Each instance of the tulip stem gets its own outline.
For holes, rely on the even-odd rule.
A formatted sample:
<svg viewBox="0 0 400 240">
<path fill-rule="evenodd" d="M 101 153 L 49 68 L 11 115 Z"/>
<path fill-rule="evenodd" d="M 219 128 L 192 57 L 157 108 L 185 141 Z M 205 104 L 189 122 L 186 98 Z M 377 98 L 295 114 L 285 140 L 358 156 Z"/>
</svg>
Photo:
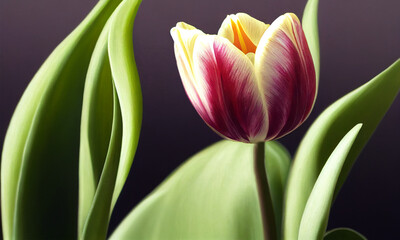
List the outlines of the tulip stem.
<svg viewBox="0 0 400 240">
<path fill-rule="evenodd" d="M 254 169 L 256 180 L 257 189 L 260 207 L 262 220 L 263 231 L 265 240 L 277 240 L 277 236 L 275 220 L 274 214 L 268 181 L 266 173 L 265 162 L 265 142 L 255 143 L 254 150 Z"/>
</svg>

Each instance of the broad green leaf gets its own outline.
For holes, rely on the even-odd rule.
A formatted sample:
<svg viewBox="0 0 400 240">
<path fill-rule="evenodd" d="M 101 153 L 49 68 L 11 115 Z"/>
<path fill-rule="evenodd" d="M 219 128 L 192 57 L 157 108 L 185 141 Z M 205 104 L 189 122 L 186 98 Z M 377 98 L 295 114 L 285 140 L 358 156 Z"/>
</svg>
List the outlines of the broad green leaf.
<svg viewBox="0 0 400 240">
<path fill-rule="evenodd" d="M 303 139 L 296 153 L 289 176 L 285 201 L 284 212 L 284 239 L 297 239 L 298 232 L 302 215 L 307 201 L 317 178 L 328 157 L 347 130 L 356 124 L 362 122 L 363 128 L 355 142 L 347 158 L 338 181 L 335 194 L 336 194 L 345 180 L 355 160 L 363 148 L 394 100 L 400 89 L 400 59 L 380 74 L 362 86 L 343 97 L 334 103 L 323 112 L 312 125 Z"/>
<path fill-rule="evenodd" d="M 318 6 L 319 0 L 308 0 L 308 1 L 304 10 L 302 21 L 302 25 L 307 41 L 313 60 L 316 74 L 317 84 L 318 84 L 319 75 L 320 69 L 320 50 L 319 46 L 318 23 Z"/>
<path fill-rule="evenodd" d="M 115 11 L 100 36 L 93 54 L 86 81 L 82 118 L 80 160 L 80 195 L 79 218 L 79 235 L 81 239 L 105 239 L 109 220 L 113 207 L 126 178 L 125 174 L 129 172 L 139 136 L 142 113 L 141 93 L 139 81 L 133 59 L 132 40 L 132 24 L 128 21 L 133 21 L 137 11 L 140 1 L 124 1 Z M 121 92 L 114 91 L 114 101 L 111 97 L 113 91 L 112 84 L 125 86 L 130 83 L 132 88 L 125 89 Z M 117 41 L 118 47 L 112 47 L 108 44 L 112 41 Z M 112 30 L 120 24 L 124 24 L 126 28 Z M 125 156 L 121 152 L 121 144 L 125 146 Z M 118 167 L 124 166 L 123 171 L 118 174 Z M 108 58 L 113 54 L 118 54 L 114 59 Z M 113 126 L 111 131 L 110 119 L 113 119 Z M 115 114 L 110 118 L 113 109 Z M 113 108 L 108 105 L 115 103 Z M 119 135 L 121 128 L 124 133 Z M 119 24 L 112 23 L 117 20 Z M 122 126 L 118 125 L 122 120 Z M 120 184 L 116 184 L 119 178 Z M 120 119 L 125 115 L 125 119 Z M 112 135 L 110 140 L 110 130 Z"/>
<path fill-rule="evenodd" d="M 105 0 L 99 2 L 88 16 L 53 52 L 45 62 L 34 77 L 23 95 L 12 117 L 3 146 L 1 176 L 2 216 L 4 239 L 27 239 L 66 238 L 70 239 L 76 237 L 77 215 L 78 171 L 79 133 L 81 109 L 84 81 L 92 50 L 103 26 L 120 1 Z"/>
<path fill-rule="evenodd" d="M 289 171 L 290 165 L 290 156 L 286 149 L 281 146 L 278 142 L 268 142 L 265 146 L 265 153 L 266 157 L 265 160 L 265 164 L 267 175 L 273 206 L 275 217 L 275 221 L 277 229 L 278 239 L 280 239 L 282 222 L 283 204 L 283 199 L 285 192 L 286 183 Z"/>
<path fill-rule="evenodd" d="M 174 172 L 128 215 L 112 235 L 110 239 L 163 239 L 167 240 L 192 239 L 230 239 L 263 239 L 263 233 L 254 172 L 253 171 L 253 145 L 223 140 L 205 149 L 191 158 Z M 287 171 L 288 154 L 281 145 L 274 143 L 266 143 L 267 157 L 276 158 L 282 157 L 283 164 L 278 164 L 277 160 L 267 164 L 268 171 L 283 171 L 270 177 L 272 193 L 278 193 Z"/>
<path fill-rule="evenodd" d="M 326 240 L 367 240 L 367 238 L 362 235 L 354 230 L 349 228 L 338 228 L 331 230 L 326 233 L 323 239 Z"/>
<path fill-rule="evenodd" d="M 329 216 L 330 209 L 334 194 L 336 185 L 341 171 L 347 156 L 361 128 L 362 124 L 358 124 L 349 131 L 338 144 L 326 162 L 314 186 L 306 205 L 301 221 L 299 231 L 299 240 L 317 240 L 322 238 L 326 229 L 328 216 Z"/>
</svg>

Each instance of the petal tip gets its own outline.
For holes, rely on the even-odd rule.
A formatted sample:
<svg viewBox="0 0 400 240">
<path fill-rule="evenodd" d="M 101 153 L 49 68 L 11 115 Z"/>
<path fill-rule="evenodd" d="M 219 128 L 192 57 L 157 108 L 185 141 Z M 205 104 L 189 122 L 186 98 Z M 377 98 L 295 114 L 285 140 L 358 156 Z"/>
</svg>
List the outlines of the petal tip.
<svg viewBox="0 0 400 240">
<path fill-rule="evenodd" d="M 194 30 L 197 28 L 193 26 L 184 22 L 178 22 L 176 25 L 177 28 L 185 30 Z"/>
</svg>

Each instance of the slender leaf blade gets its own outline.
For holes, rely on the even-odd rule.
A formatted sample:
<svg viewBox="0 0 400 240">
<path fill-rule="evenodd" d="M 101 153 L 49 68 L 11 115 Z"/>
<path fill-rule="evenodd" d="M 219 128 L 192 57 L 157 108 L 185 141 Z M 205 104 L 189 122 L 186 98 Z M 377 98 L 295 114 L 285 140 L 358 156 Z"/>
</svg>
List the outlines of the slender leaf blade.
<svg viewBox="0 0 400 240">
<path fill-rule="evenodd" d="M 123 126 L 122 142 L 120 158 L 118 170 L 113 197 L 112 206 L 114 206 L 129 173 L 136 150 L 139 138 L 142 120 L 142 96 L 140 83 L 133 50 L 132 34 L 135 17 L 139 7 L 141 0 L 124 0 L 118 7 L 112 17 L 110 27 L 108 44 L 109 52 L 109 58 L 113 80 L 119 99 L 121 110 Z"/>
<path fill-rule="evenodd" d="M 113 116 L 113 84 L 110 67 L 108 59 L 108 46 L 109 20 L 98 39 L 94 50 L 91 59 L 86 78 L 83 99 L 80 138 L 79 173 L 79 196 L 78 235 L 81 240 L 84 226 L 88 219 L 89 212 L 93 211 L 93 202 L 103 170 L 109 146 L 113 141 L 110 141 L 113 121 L 115 121 Z M 114 143 L 116 141 L 114 136 Z"/>
<path fill-rule="evenodd" d="M 358 124 L 349 131 L 338 144 L 326 162 L 314 186 L 306 205 L 301 221 L 299 231 L 299 240 L 322 239 L 324 233 L 326 228 L 327 221 L 337 182 L 341 171 L 347 156 L 363 124 Z"/>
<path fill-rule="evenodd" d="M 319 0 L 309 0 L 307 3 L 303 13 L 302 24 L 303 30 L 305 34 L 310 51 L 312 56 L 316 74 L 317 85 L 319 80 L 320 66 L 320 49 L 319 45 L 318 22 L 318 8 Z"/>
<path fill-rule="evenodd" d="M 355 160 L 375 130 L 381 120 L 391 105 L 398 93 L 400 88 L 400 59 L 384 71 L 367 83 L 338 100 L 324 111 L 311 126 L 302 141 L 297 151 L 289 176 L 287 188 L 287 194 L 285 198 L 284 229 L 284 239 L 297 239 L 297 236 L 301 218 L 308 198 L 311 192 L 317 178 L 326 160 L 347 130 L 356 124 L 362 122 L 363 124 L 363 129 L 350 152 L 343 167 L 336 189 L 336 195 L 345 180 Z"/>
<path fill-rule="evenodd" d="M 82 199 L 80 209 L 80 222 L 79 229 L 82 239 L 105 239 L 109 220 L 115 202 L 126 179 L 118 171 L 119 167 L 123 166 L 123 174 L 128 175 L 136 149 L 137 142 L 139 137 L 142 114 L 141 90 L 133 55 L 132 40 L 132 31 L 133 23 L 140 1 L 124 1 L 114 12 L 103 31 L 100 37 L 92 58 L 87 80 L 87 102 L 84 102 L 82 123 L 81 131 L 82 131 L 80 182 L 81 184 L 80 199 Z M 115 84 L 114 93 L 114 100 L 108 102 L 114 102 L 114 113 L 112 119 L 113 123 L 111 139 L 99 139 L 97 135 L 104 130 L 102 124 L 102 114 L 110 114 L 110 111 L 104 112 L 102 103 L 109 93 L 99 91 L 102 82 L 106 82 L 108 87 L 105 91 L 112 92 L 111 85 Z M 108 146 L 106 161 L 104 162 L 105 154 L 98 154 Z M 96 112 L 100 107 L 103 111 Z M 122 90 L 115 90 L 122 86 Z M 125 133 L 119 134 L 119 130 Z M 120 102 L 124 103 L 122 108 Z M 106 75 L 101 75 L 104 71 Z M 121 122 L 121 126 L 117 123 Z"/>
<path fill-rule="evenodd" d="M 82 231 L 82 239 L 106 239 L 109 220 L 112 209 L 111 205 L 118 167 L 120 155 L 122 136 L 122 125 L 121 112 L 117 95 L 115 91 L 113 100 L 114 104 L 113 111 L 113 121 L 110 142 L 104 166 L 96 191 L 90 211 L 88 213 L 85 224 Z"/>
</svg>

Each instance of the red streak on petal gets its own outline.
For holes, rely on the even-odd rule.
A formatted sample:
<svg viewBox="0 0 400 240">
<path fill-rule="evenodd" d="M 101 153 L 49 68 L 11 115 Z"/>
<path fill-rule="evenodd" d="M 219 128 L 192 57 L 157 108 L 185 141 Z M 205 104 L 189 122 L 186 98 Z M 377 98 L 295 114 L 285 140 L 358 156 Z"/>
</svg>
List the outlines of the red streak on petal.
<svg viewBox="0 0 400 240">
<path fill-rule="evenodd" d="M 247 142 L 249 142 L 262 133 L 265 138 L 266 128 L 266 118 L 261 98 L 259 93 L 255 84 L 255 77 L 253 67 L 247 58 L 243 55 L 231 51 L 235 48 L 229 49 L 225 44 L 231 44 L 227 41 L 214 41 L 209 49 L 203 49 L 200 54 L 200 63 L 202 67 L 203 79 L 206 85 L 208 104 L 210 110 L 207 112 L 198 111 L 206 123 L 222 135 L 230 139 Z"/>
<path fill-rule="evenodd" d="M 273 40 L 274 48 L 268 57 L 273 58 L 273 68 L 276 73 L 271 75 L 271 79 L 266 90 L 266 99 L 268 104 L 269 120 L 270 125 L 268 134 L 266 140 L 272 140 L 284 136 L 299 126 L 308 116 L 311 111 L 314 102 L 316 91 L 316 82 L 314 66 L 310 52 L 302 29 L 300 25 L 297 21 L 292 21 L 293 34 L 295 37 L 294 41 L 281 29 L 278 30 Z"/>
</svg>

